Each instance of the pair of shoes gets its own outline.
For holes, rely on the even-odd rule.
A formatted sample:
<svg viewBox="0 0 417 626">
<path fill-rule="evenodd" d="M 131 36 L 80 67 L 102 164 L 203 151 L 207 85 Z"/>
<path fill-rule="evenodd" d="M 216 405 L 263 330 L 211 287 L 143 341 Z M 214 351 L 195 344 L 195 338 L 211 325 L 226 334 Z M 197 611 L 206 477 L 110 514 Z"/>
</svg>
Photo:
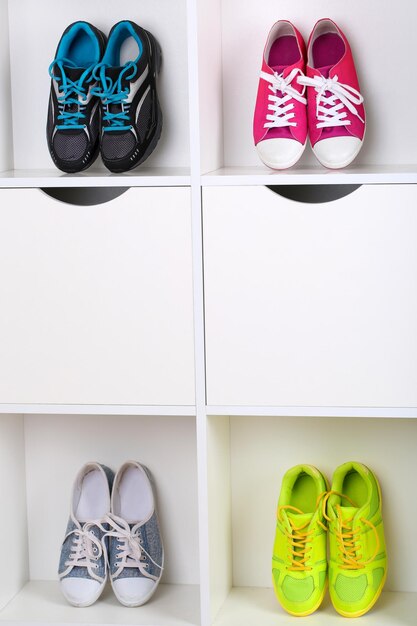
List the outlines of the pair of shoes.
<svg viewBox="0 0 417 626">
<path fill-rule="evenodd" d="M 299 465 L 291 469 L 284 475 L 278 505 L 276 531 L 272 561 L 272 571 L 275 594 L 283 608 L 292 615 L 306 616 L 318 609 L 322 603 L 328 583 L 333 607 L 344 617 L 359 617 L 371 609 L 380 595 L 386 579 L 387 561 L 381 507 L 381 491 L 376 476 L 364 465 L 357 462 L 348 462 L 337 468 L 334 474 L 331 489 L 325 476 L 316 468 L 310 465 Z M 329 557 L 327 565 L 327 529 L 329 533 Z"/>
<path fill-rule="evenodd" d="M 310 36 L 307 49 L 301 34 L 289 21 L 281 20 L 272 27 L 265 47 L 254 117 L 254 141 L 259 156 L 266 165 L 274 169 L 285 169 L 294 165 L 303 153 L 309 136 L 313 152 L 323 166 L 336 169 L 346 167 L 356 158 L 362 146 L 365 133 L 365 112 L 353 58 L 349 43 L 342 31 L 332 20 L 326 18 L 317 22 Z"/>
<path fill-rule="evenodd" d="M 119 173 L 133 169 L 145 161 L 155 149 L 162 131 L 162 116 L 156 88 L 156 77 L 160 70 L 162 57 L 160 46 L 152 34 L 131 21 L 120 21 L 111 30 L 108 40 L 102 32 L 87 22 L 79 21 L 67 27 L 59 43 L 54 60 L 50 66 L 51 86 L 47 126 L 47 137 L 50 154 L 56 166 L 61 170 L 68 173 L 80 172 L 91 166 L 100 152 L 105 166 L 112 172 Z"/>
<path fill-rule="evenodd" d="M 111 469 L 95 462 L 87 463 L 79 472 L 74 483 L 69 521 L 61 551 L 58 573 L 62 592 L 67 601 L 74 606 L 81 607 L 90 606 L 100 597 L 109 576 L 114 593 L 121 604 L 128 607 L 139 606 L 147 602 L 156 590 L 162 574 L 164 555 L 150 473 L 146 467 L 134 461 L 129 461 L 122 465 L 115 476 Z"/>
</svg>

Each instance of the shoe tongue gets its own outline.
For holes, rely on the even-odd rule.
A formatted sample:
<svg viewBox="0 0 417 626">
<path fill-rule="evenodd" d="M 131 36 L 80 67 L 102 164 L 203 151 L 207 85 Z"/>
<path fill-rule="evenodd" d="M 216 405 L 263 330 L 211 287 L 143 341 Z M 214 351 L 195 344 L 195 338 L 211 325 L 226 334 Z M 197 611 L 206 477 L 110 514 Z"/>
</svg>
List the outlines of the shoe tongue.
<svg viewBox="0 0 417 626">
<path fill-rule="evenodd" d="M 287 511 L 287 515 L 289 520 L 291 520 L 296 528 L 298 528 L 304 526 L 306 527 L 301 530 L 306 530 L 307 528 L 307 523 L 310 523 L 313 517 L 312 513 L 303 514 L 299 514 L 291 511 Z"/>
<path fill-rule="evenodd" d="M 81 129 L 77 129 L 71 128 L 70 126 L 67 128 L 59 128 L 61 129 L 57 130 L 57 133 L 63 133 L 67 136 L 76 136 L 81 134 L 85 132 L 83 128 Z"/>
<path fill-rule="evenodd" d="M 345 520 L 352 520 L 355 516 L 359 510 L 359 508 L 355 507 L 348 507 L 342 506 L 340 507 L 342 519 Z"/>
<path fill-rule="evenodd" d="M 319 68 L 317 68 L 317 72 L 318 70 L 324 78 L 329 78 L 329 74 L 331 69 L 332 69 L 333 65 L 328 65 L 330 66 L 326 66 Z"/>
<path fill-rule="evenodd" d="M 120 74 L 124 68 L 124 66 L 120 66 L 116 67 L 117 66 L 113 67 L 110 67 L 106 68 L 105 73 L 106 73 L 106 77 L 110 78 L 113 82 L 117 81 L 120 75 Z M 122 78 L 122 82 L 126 82 L 123 80 Z"/>
<path fill-rule="evenodd" d="M 86 68 L 79 68 L 69 67 L 64 65 L 65 74 L 70 80 L 75 81 L 79 80 L 82 75 L 85 71 Z"/>
<path fill-rule="evenodd" d="M 275 66 L 271 66 L 271 69 L 278 74 L 281 75 L 288 66 L 286 65 L 277 65 Z"/>
</svg>

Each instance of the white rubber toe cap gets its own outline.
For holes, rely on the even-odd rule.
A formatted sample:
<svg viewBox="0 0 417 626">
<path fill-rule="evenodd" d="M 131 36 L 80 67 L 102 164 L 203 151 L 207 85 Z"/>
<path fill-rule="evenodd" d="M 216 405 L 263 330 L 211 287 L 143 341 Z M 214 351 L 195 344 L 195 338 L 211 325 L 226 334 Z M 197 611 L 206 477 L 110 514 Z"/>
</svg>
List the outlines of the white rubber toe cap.
<svg viewBox="0 0 417 626">
<path fill-rule="evenodd" d="M 74 577 L 72 578 L 64 578 L 60 583 L 62 592 L 67 601 L 74 606 L 81 607 L 89 606 L 95 602 L 101 594 L 104 584 L 94 580 L 84 578 Z"/>
<path fill-rule="evenodd" d="M 305 148 L 305 144 L 302 144 L 295 139 L 283 138 L 276 138 L 272 139 L 267 139 L 260 142 L 256 146 L 258 154 L 263 163 L 273 169 L 286 169 L 294 165 L 299 159 L 303 153 Z"/>
<path fill-rule="evenodd" d="M 362 146 L 363 141 L 355 137 L 347 136 L 340 137 L 334 137 L 321 140 L 316 143 L 313 149 L 315 155 L 322 165 L 328 168 L 335 169 L 343 168 L 350 164 L 357 156 Z"/>
<path fill-rule="evenodd" d="M 119 602 L 126 606 L 139 606 L 147 601 L 153 594 L 157 587 L 157 583 L 151 579 L 140 577 L 131 577 L 114 580 L 112 584 L 114 592 Z"/>
</svg>

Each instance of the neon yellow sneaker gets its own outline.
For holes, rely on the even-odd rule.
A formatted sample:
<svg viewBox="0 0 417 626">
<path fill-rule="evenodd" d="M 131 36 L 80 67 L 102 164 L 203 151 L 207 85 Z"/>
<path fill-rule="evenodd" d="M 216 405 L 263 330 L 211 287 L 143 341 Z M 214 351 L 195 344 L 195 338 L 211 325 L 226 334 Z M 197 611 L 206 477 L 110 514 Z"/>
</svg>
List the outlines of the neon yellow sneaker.
<svg viewBox="0 0 417 626">
<path fill-rule="evenodd" d="M 329 523 L 330 548 L 329 569 L 329 584 L 331 600 L 336 611 L 346 617 L 358 617 L 370 610 L 380 595 L 386 579 L 387 569 L 387 561 L 381 507 L 381 491 L 376 478 L 368 468 L 360 463 L 350 462 L 338 467 L 334 474 L 332 488 L 323 502 L 327 501 L 327 509 L 326 518 Z"/>
<path fill-rule="evenodd" d="M 296 616 L 305 616 L 314 612 L 321 605 L 326 589 L 327 563 L 326 552 L 326 529 L 322 505 L 328 486 L 327 480 L 315 467 L 308 465 L 299 465 L 287 471 L 283 478 L 278 504 L 276 531 L 272 559 L 272 574 L 275 593 L 282 607 L 289 613 Z"/>
</svg>

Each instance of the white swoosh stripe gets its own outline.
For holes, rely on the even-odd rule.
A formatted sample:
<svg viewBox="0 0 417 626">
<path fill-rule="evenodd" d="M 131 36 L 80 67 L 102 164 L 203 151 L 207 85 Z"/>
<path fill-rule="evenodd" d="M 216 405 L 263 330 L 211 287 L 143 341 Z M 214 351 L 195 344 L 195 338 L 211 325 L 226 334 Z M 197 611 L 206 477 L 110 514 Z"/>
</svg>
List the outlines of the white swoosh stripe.
<svg viewBox="0 0 417 626">
<path fill-rule="evenodd" d="M 138 91 L 142 84 L 143 84 L 149 73 L 149 66 L 147 66 L 142 74 L 135 82 L 131 82 L 130 85 L 130 90 L 128 98 L 123 102 L 129 103 L 132 103 L 134 97 Z"/>
</svg>

